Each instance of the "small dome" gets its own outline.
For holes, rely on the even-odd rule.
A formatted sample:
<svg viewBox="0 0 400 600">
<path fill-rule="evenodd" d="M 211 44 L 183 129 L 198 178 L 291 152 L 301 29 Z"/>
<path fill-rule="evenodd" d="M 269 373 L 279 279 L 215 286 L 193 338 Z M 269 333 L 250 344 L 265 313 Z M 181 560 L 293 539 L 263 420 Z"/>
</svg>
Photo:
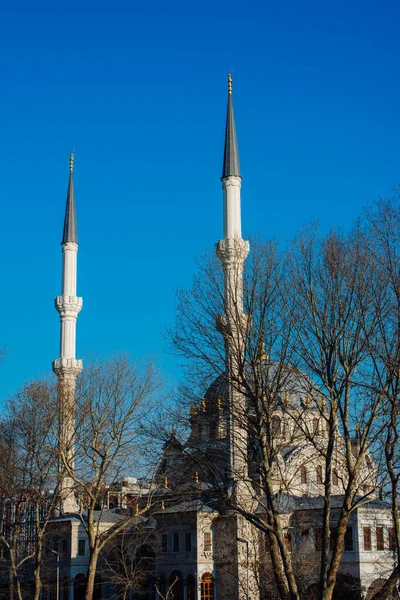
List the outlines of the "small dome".
<svg viewBox="0 0 400 600">
<path fill-rule="evenodd" d="M 289 365 L 280 366 L 279 362 L 267 360 L 261 360 L 260 365 L 265 390 L 270 389 L 276 389 L 278 386 L 277 382 L 278 378 L 281 380 L 281 389 L 276 396 L 276 408 L 290 407 L 300 410 L 310 409 L 315 410 L 318 406 L 323 408 L 323 398 L 317 387 L 307 375 L 296 368 Z M 218 409 L 228 407 L 228 392 L 227 379 L 225 374 L 221 374 L 212 383 L 207 390 L 202 402 L 206 412 L 212 412 Z M 246 381 L 250 383 L 254 376 L 249 369 L 249 374 Z M 201 404 L 198 410 L 202 410 Z"/>
<path fill-rule="evenodd" d="M 221 409 L 228 407 L 228 388 L 225 374 L 220 374 L 211 384 L 207 390 L 204 397 L 202 401 L 205 405 L 204 407 L 206 411 L 211 413 Z M 202 406 L 200 404 L 200 410 L 202 410 Z"/>
</svg>

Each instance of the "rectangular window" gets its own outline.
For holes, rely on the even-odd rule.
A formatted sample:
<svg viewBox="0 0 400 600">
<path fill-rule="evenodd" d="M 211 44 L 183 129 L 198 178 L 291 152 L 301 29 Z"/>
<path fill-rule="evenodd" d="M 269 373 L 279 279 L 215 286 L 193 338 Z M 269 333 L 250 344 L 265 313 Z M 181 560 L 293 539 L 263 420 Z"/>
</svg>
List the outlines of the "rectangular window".
<svg viewBox="0 0 400 600">
<path fill-rule="evenodd" d="M 284 538 L 286 549 L 288 552 L 292 552 L 292 538 L 290 534 L 289 533 L 285 533 L 284 536 Z"/>
<path fill-rule="evenodd" d="M 300 468 L 300 477 L 302 485 L 307 483 L 307 469 L 303 464 Z"/>
<path fill-rule="evenodd" d="M 378 526 L 377 528 L 376 526 L 376 549 L 379 551 L 384 550 L 384 535 L 383 528 L 382 526 Z"/>
<path fill-rule="evenodd" d="M 217 438 L 217 425 L 216 421 L 211 421 L 210 426 L 210 438 L 213 439 Z"/>
<path fill-rule="evenodd" d="M 338 486 L 339 484 L 339 480 L 337 472 L 334 470 L 332 473 L 332 485 L 334 486 Z"/>
<path fill-rule="evenodd" d="M 323 545 L 323 529 L 319 527 L 318 527 L 314 529 L 315 545 L 315 550 L 318 551 L 322 551 Z"/>
<path fill-rule="evenodd" d="M 337 528 L 330 528 L 330 550 L 333 551 L 336 543 L 337 535 Z"/>
<path fill-rule="evenodd" d="M 192 538 L 191 533 L 186 533 L 185 536 L 185 550 L 186 552 L 190 552 L 192 549 Z"/>
<path fill-rule="evenodd" d="M 396 549 L 396 540 L 394 527 L 389 527 L 388 529 L 388 533 L 389 549 L 393 551 L 397 550 Z"/>
<path fill-rule="evenodd" d="M 204 535 L 204 551 L 207 552 L 211 552 L 212 547 L 211 540 L 211 532 L 205 532 Z"/>
<path fill-rule="evenodd" d="M 179 546 L 179 533 L 175 532 L 174 534 L 173 532 L 173 552 L 179 552 L 180 547 Z"/>
<path fill-rule="evenodd" d="M 344 541 L 344 550 L 347 551 L 353 551 L 353 528 L 351 527 L 347 527 L 346 530 Z"/>
<path fill-rule="evenodd" d="M 168 550 L 168 538 L 167 534 L 162 534 L 161 537 L 161 549 L 163 553 L 166 553 Z"/>
<path fill-rule="evenodd" d="M 323 477 L 322 466 L 320 465 L 318 465 L 316 469 L 316 481 L 318 484 L 322 484 L 323 482 Z"/>
<path fill-rule="evenodd" d="M 79 539 L 78 542 L 78 556 L 85 556 L 85 552 L 86 540 L 84 539 Z"/>
<path fill-rule="evenodd" d="M 363 527 L 364 548 L 364 549 L 369 551 L 372 549 L 371 538 L 371 528 L 369 527 Z"/>
</svg>

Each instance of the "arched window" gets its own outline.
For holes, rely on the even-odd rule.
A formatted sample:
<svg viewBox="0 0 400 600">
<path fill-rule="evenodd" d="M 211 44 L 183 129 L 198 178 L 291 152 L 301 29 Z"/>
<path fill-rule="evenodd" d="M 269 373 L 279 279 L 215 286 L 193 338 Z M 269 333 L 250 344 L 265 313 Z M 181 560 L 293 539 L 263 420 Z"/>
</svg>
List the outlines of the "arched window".
<svg viewBox="0 0 400 600">
<path fill-rule="evenodd" d="M 214 579 L 211 573 L 204 573 L 202 577 L 201 584 L 201 600 L 214 600 Z"/>
<path fill-rule="evenodd" d="M 339 485 L 339 480 L 338 475 L 336 470 L 335 469 L 332 473 L 332 485 L 337 486 Z"/>
<path fill-rule="evenodd" d="M 281 433 L 281 420 L 279 416 L 275 415 L 274 415 L 272 419 L 272 430 L 273 434 L 278 435 L 282 434 Z"/>
<path fill-rule="evenodd" d="M 155 570 L 156 559 L 154 550 L 151 546 L 145 544 L 137 549 L 136 554 L 136 560 L 140 567 L 141 576 L 143 577 L 143 593 L 141 596 L 142 600 L 153 600 L 155 597 L 155 585 L 156 581 Z"/>
<path fill-rule="evenodd" d="M 63 600 L 69 600 L 69 578 L 66 574 L 63 579 Z"/>
<path fill-rule="evenodd" d="M 302 485 L 307 483 L 307 469 L 305 465 L 302 465 L 300 468 L 300 477 Z"/>
<path fill-rule="evenodd" d="M 316 481 L 318 484 L 322 484 L 323 482 L 322 466 L 320 465 L 318 465 L 316 469 Z"/>
<path fill-rule="evenodd" d="M 182 575 L 180 571 L 175 570 L 171 572 L 169 579 L 169 585 L 171 590 L 170 597 L 174 600 L 184 600 L 184 586 L 183 579 Z"/>
<path fill-rule="evenodd" d="M 366 455 L 365 457 L 365 461 L 368 471 L 371 471 L 372 469 L 372 462 L 369 456 L 370 455 Z"/>
<path fill-rule="evenodd" d="M 315 417 L 314 419 L 313 417 L 313 431 L 314 435 L 319 435 L 319 419 Z"/>
<path fill-rule="evenodd" d="M 195 600 L 196 592 L 196 579 L 194 575 L 188 575 L 186 582 L 187 586 L 187 600 Z"/>
<path fill-rule="evenodd" d="M 86 576 L 83 574 L 78 574 L 75 576 L 74 583 L 74 600 L 84 600 L 85 596 L 86 584 Z"/>
</svg>

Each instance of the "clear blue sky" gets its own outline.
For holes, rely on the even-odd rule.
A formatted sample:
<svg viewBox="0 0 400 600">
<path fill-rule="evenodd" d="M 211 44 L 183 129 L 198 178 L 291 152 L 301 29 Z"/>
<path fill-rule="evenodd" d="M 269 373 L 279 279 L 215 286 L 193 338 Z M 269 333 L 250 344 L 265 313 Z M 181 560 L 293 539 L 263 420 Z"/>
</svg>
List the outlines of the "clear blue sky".
<svg viewBox="0 0 400 600">
<path fill-rule="evenodd" d="M 171 379 L 179 373 L 164 351 L 163 329 L 174 320 L 174 290 L 189 284 L 195 268 L 194 258 L 221 238 L 222 220 L 220 178 L 226 99 L 226 74 L 232 67 L 234 75 L 234 100 L 243 178 L 243 226 L 245 236 L 257 235 L 287 240 L 303 224 L 318 218 L 324 227 L 337 224 L 347 226 L 365 203 L 390 192 L 400 179 L 399 148 L 400 81 L 399 2 L 294 2 L 204 2 L 48 3 L 17 2 L 12 12 L 1 2 L 0 27 L 1 218 L 2 242 L 0 312 L 0 342 L 8 346 L 10 353 L 0 373 L 0 399 L 27 380 L 47 374 L 58 353 L 59 325 L 52 298 L 60 293 L 61 261 L 60 243 L 67 184 L 69 151 L 76 149 L 75 185 L 80 242 L 78 291 L 85 301 L 78 322 L 78 356 L 83 359 L 122 350 L 139 357 L 154 355 Z"/>
</svg>

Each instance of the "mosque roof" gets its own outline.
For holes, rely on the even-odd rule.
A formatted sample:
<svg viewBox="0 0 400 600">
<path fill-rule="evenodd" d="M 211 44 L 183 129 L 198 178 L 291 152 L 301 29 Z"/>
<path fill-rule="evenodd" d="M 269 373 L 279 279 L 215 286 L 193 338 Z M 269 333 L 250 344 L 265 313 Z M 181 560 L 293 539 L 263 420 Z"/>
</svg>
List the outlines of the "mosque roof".
<svg viewBox="0 0 400 600">
<path fill-rule="evenodd" d="M 301 510 L 322 510 L 324 505 L 324 497 L 322 496 L 308 497 L 296 496 L 282 492 L 277 497 L 277 502 L 280 513 L 286 513 L 286 514 Z M 360 502 L 359 508 L 366 509 L 373 509 L 390 510 L 391 508 L 391 504 L 373 497 L 370 501 L 361 496 L 356 496 L 354 504 Z M 344 495 L 331 495 L 331 509 L 342 509 Z M 263 512 L 262 500 L 257 512 Z"/>
</svg>

